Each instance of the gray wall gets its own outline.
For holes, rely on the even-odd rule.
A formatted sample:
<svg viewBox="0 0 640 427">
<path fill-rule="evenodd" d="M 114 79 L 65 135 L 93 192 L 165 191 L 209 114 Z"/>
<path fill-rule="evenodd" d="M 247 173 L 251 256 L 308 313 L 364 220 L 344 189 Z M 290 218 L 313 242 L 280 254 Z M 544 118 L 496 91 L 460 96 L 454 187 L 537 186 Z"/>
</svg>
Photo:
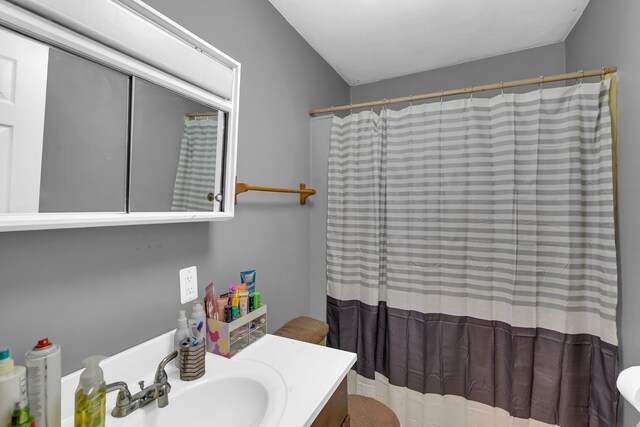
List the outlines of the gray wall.
<svg viewBox="0 0 640 427">
<path fill-rule="evenodd" d="M 0 233 L 0 345 L 11 346 L 19 362 L 37 338 L 46 336 L 63 345 L 63 371 L 67 373 L 81 367 L 81 358 L 91 354 L 113 354 L 175 327 L 179 306 L 178 269 L 191 265 L 197 265 L 201 296 L 207 283 L 213 280 L 219 287 L 239 280 L 239 271 L 257 268 L 257 286 L 269 308 L 269 329 L 273 330 L 291 318 L 309 312 L 309 240 L 310 209 L 299 205 L 297 197 L 290 195 L 248 193 L 241 195 L 234 220 L 215 224 L 206 223 Z M 348 103 L 349 87 L 308 45 L 266 0 L 176 2 L 172 0 L 152 0 L 148 3 L 242 63 L 238 172 L 239 179 L 256 185 L 294 186 L 309 180 L 310 161 L 308 108 Z"/>
<path fill-rule="evenodd" d="M 638 283 L 640 276 L 640 189 L 640 169 L 637 164 L 640 159 L 640 146 L 637 141 L 640 130 L 640 122 L 637 117 L 640 111 L 636 97 L 640 97 L 640 55 L 637 50 L 640 31 L 637 20 L 640 15 L 640 3 L 636 0 L 622 0 L 614 1 L 592 0 L 566 41 L 566 66 L 569 71 L 591 69 L 615 65 L 619 67 L 619 80 L 618 169 L 618 242 L 620 266 L 618 324 L 622 368 L 640 364 L 640 339 L 637 334 L 640 323 L 640 311 L 637 306 L 640 301 L 640 287 Z M 621 398 L 622 412 L 618 425 L 632 427 L 640 420 L 640 415 L 632 406 Z"/>
<path fill-rule="evenodd" d="M 506 81 L 515 80 L 543 75 L 564 73 L 565 53 L 563 43 L 550 45 L 516 52 L 438 69 L 353 87 L 351 89 L 351 103 L 364 102 L 402 96 L 419 94 Z M 509 89 L 510 92 L 535 90 L 535 86 L 531 87 Z M 489 92 L 482 94 L 473 94 L 478 97 L 487 96 L 495 96 L 497 92 Z M 404 107 L 397 104 L 390 107 L 395 109 Z"/>
</svg>

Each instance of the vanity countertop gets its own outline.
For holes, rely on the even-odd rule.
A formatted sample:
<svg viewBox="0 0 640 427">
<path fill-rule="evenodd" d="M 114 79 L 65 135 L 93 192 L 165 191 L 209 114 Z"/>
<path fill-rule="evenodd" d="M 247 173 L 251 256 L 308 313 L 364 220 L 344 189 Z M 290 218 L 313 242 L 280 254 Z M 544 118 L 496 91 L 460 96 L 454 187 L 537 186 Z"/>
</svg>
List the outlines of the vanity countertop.
<svg viewBox="0 0 640 427">
<path fill-rule="evenodd" d="M 356 360 L 356 354 L 312 344 L 302 342 L 269 334 L 234 357 L 240 359 L 259 360 L 270 365 L 283 376 L 287 387 L 287 408 L 284 412 L 279 425 L 284 426 L 307 426 L 311 424 L 345 377 Z"/>
<path fill-rule="evenodd" d="M 214 397 L 211 390 L 201 392 L 198 400 L 216 399 L 226 401 L 230 398 L 241 404 L 243 400 L 243 388 L 232 378 L 241 370 L 252 369 L 255 377 L 275 371 L 274 375 L 281 377 L 280 385 L 271 391 L 268 398 L 283 410 L 279 416 L 280 409 L 268 409 L 264 421 L 254 425 L 269 427 L 291 427 L 308 426 L 312 423 L 341 383 L 356 360 L 356 354 L 268 334 L 230 359 L 206 352 L 206 373 L 204 377 L 190 382 L 181 381 L 176 367 L 171 362 L 166 369 L 171 388 L 169 407 L 160 409 L 153 403 L 123 418 L 114 418 L 109 414 L 115 403 L 116 392 L 107 396 L 107 427 L 115 427 L 171 425 L 172 412 L 182 406 L 180 396 L 202 386 L 208 381 L 227 380 L 236 382 L 235 393 L 241 396 L 230 396 L 226 390 L 214 390 L 218 397 Z M 133 394 L 137 389 L 136 382 L 143 380 L 152 383 L 157 363 L 173 350 L 173 330 L 108 358 L 101 363 L 107 383 L 125 380 Z M 74 394 L 81 370 L 63 377 L 62 382 L 62 426 L 73 426 Z M 221 420 L 218 414 L 212 419 Z M 163 420 L 158 424 L 154 420 Z M 241 416 L 242 411 L 236 413 Z"/>
</svg>

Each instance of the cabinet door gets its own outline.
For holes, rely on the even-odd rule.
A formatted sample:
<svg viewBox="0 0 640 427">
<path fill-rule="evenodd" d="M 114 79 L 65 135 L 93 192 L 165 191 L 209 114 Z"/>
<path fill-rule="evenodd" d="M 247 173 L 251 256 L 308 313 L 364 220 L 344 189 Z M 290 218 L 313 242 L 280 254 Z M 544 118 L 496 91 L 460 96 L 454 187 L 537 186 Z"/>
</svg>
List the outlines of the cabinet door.
<svg viewBox="0 0 640 427">
<path fill-rule="evenodd" d="M 347 388 L 347 379 L 346 376 L 334 393 L 321 411 L 311 425 L 311 427 L 349 427 L 350 425 Z"/>
<path fill-rule="evenodd" d="M 39 205 L 44 118 L 46 94 L 48 59 L 48 47 L 0 28 L 0 213 L 38 213 Z"/>
</svg>

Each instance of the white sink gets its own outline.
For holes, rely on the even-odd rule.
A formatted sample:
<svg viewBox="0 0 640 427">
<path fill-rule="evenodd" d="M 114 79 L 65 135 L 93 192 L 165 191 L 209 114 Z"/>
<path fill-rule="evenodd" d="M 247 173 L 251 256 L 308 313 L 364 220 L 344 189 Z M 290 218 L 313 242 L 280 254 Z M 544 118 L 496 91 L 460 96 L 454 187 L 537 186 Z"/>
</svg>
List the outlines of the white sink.
<svg viewBox="0 0 640 427">
<path fill-rule="evenodd" d="M 169 375 L 169 381 L 172 385 L 168 407 L 158 408 L 157 403 L 153 402 L 129 415 L 119 419 L 107 416 L 106 426 L 135 427 L 172 427 L 186 425 L 193 427 L 202 427 L 214 425 L 241 427 L 276 426 L 281 417 L 286 404 L 286 388 L 283 379 L 273 368 L 256 361 L 239 360 L 228 366 L 230 372 L 218 372 L 192 382 L 181 382 L 176 378 L 177 372 Z M 208 363 L 207 369 L 215 367 L 215 363 Z"/>
<path fill-rule="evenodd" d="M 329 399 L 355 361 L 355 354 L 274 336 L 266 335 L 230 360 L 207 352 L 205 361 L 206 374 L 195 381 L 180 381 L 178 370 L 172 362 L 165 368 L 171 388 L 168 406 L 159 409 L 155 401 L 123 418 L 114 418 L 110 414 L 115 405 L 116 391 L 107 396 L 106 427 L 202 427 L 206 426 L 259 427 L 292 427 L 309 426 Z M 158 363 L 173 350 L 173 330 L 108 358 L 101 363 L 107 383 L 122 381 L 127 383 L 132 394 L 139 390 L 138 381 L 144 380 L 147 386 L 152 383 Z M 62 427 L 73 427 L 74 394 L 81 370 L 62 378 Z"/>
</svg>

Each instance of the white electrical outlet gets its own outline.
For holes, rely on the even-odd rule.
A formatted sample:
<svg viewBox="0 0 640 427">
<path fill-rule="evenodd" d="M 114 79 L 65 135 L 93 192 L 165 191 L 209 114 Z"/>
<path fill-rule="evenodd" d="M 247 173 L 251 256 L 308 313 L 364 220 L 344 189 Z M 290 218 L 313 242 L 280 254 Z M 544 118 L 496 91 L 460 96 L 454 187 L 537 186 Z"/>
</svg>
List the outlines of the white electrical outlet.
<svg viewBox="0 0 640 427">
<path fill-rule="evenodd" d="M 180 283 L 181 305 L 197 299 L 198 298 L 197 271 L 196 266 L 185 268 L 179 271 Z"/>
</svg>

